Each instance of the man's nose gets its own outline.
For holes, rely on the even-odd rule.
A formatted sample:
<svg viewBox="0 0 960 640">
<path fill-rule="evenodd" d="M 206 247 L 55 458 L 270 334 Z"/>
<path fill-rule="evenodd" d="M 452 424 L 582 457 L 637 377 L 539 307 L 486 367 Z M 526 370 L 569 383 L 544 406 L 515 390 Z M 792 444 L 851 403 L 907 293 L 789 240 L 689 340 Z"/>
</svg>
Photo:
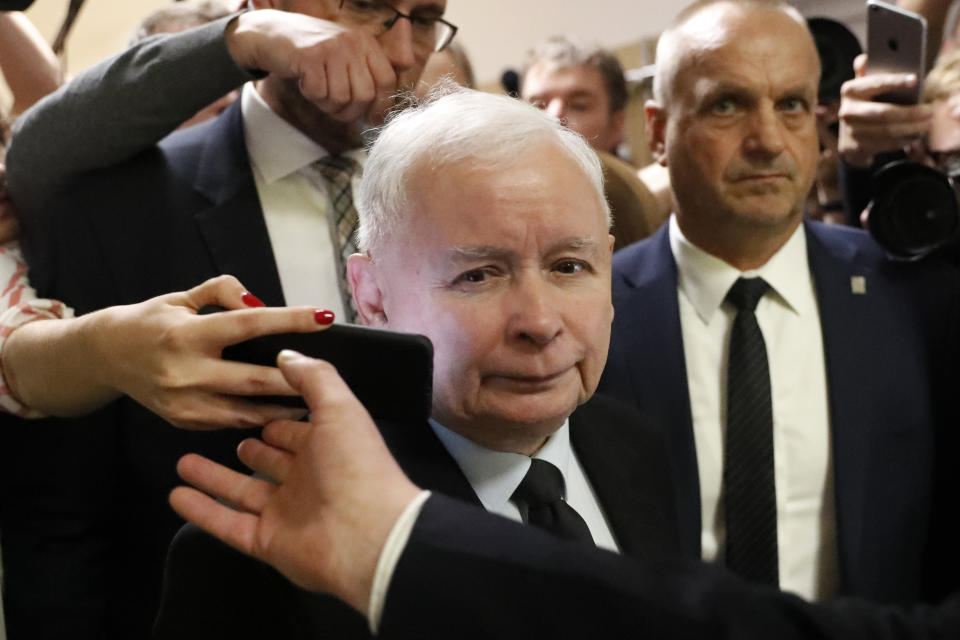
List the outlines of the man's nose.
<svg viewBox="0 0 960 640">
<path fill-rule="evenodd" d="M 411 68 L 415 65 L 417 57 L 416 45 L 414 41 L 412 25 L 408 19 L 399 18 L 390 29 L 380 35 L 378 40 L 388 59 L 396 71 L 403 71 Z"/>
<path fill-rule="evenodd" d="M 561 98 L 553 98 L 547 102 L 544 111 L 553 117 L 559 120 L 563 120 L 567 114 L 566 102 Z"/>
<path fill-rule="evenodd" d="M 522 342 L 539 346 L 546 346 L 562 332 L 563 324 L 558 308 L 553 287 L 539 275 L 524 277 L 516 282 L 510 300 L 510 307 L 507 311 L 509 318 L 508 329 L 512 337 Z"/>
<path fill-rule="evenodd" d="M 773 106 L 761 106 L 749 118 L 747 124 L 748 129 L 744 139 L 744 149 L 747 154 L 763 157 L 775 157 L 783 151 L 785 146 L 783 131 L 784 126 Z"/>
</svg>

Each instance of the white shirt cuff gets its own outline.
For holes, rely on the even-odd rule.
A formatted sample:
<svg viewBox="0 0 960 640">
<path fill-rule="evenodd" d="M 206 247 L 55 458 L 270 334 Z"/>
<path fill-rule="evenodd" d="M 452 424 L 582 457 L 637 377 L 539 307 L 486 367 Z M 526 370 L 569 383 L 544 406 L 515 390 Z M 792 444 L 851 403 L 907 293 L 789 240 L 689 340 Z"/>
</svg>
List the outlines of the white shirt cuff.
<svg viewBox="0 0 960 640">
<path fill-rule="evenodd" d="M 371 632 L 376 635 L 379 627 L 388 589 L 396 566 L 405 548 L 415 523 L 424 504 L 430 495 L 429 491 L 424 490 L 419 493 L 407 506 L 398 518 L 390 532 L 379 557 L 372 586 L 368 608 L 368 619 Z"/>
</svg>

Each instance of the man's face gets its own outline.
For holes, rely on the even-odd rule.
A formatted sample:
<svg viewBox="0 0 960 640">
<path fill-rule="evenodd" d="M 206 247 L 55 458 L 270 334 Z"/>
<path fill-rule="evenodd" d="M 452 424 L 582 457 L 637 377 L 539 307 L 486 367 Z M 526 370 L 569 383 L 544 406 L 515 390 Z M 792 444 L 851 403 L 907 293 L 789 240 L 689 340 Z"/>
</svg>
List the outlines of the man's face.
<svg viewBox="0 0 960 640">
<path fill-rule="evenodd" d="M 611 152 L 622 140 L 624 121 L 624 111 L 611 112 L 609 96 L 601 72 L 593 67 L 585 65 L 558 67 L 543 63 L 537 63 L 530 68 L 524 77 L 522 85 L 522 96 L 524 100 L 539 107 L 563 122 L 571 129 L 584 136 L 595 149 Z"/>
<path fill-rule="evenodd" d="M 611 300 L 611 241 L 598 194 L 577 164 L 562 150 L 553 145 L 538 144 L 509 166 L 490 170 L 465 161 L 434 170 L 420 169 L 412 177 L 410 211 L 386 249 L 372 258 L 383 297 L 384 326 L 391 329 L 428 335 L 435 348 L 433 417 L 446 426 L 487 447 L 532 454 L 595 389 L 606 359 L 613 312 Z"/>
<path fill-rule="evenodd" d="M 817 54 L 811 39 L 802 26 L 783 13 L 769 10 L 740 11 L 727 4 L 702 12 L 678 48 L 677 70 L 666 96 L 667 105 L 647 107 L 654 149 L 661 163 L 668 166 L 678 205 L 678 222 L 691 239 L 707 237 L 721 229 L 784 235 L 802 220 L 804 202 L 813 180 L 819 155 L 815 112 L 819 70 Z"/>
</svg>

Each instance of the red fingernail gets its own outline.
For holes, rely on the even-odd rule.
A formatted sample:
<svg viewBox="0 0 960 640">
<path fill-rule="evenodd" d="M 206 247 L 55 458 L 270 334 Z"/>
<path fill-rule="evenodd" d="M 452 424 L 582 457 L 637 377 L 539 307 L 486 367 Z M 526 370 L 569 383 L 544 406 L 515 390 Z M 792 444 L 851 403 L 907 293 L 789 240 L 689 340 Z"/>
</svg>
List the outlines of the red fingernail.
<svg viewBox="0 0 960 640">
<path fill-rule="evenodd" d="M 251 293 L 248 292 L 244 292 L 241 298 L 246 305 L 250 307 L 264 307 L 265 305 L 263 302 Z"/>
<path fill-rule="evenodd" d="M 314 316 L 316 323 L 324 326 L 333 323 L 335 318 L 335 314 L 331 311 L 327 310 L 314 310 Z"/>
</svg>

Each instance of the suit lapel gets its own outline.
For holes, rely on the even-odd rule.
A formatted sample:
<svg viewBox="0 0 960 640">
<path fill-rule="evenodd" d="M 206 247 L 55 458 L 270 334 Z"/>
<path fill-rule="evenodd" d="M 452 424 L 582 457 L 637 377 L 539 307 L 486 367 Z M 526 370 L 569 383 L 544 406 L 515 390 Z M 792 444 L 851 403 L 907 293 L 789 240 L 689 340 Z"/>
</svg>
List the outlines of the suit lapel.
<svg viewBox="0 0 960 640">
<path fill-rule="evenodd" d="M 285 304 L 275 261 L 245 146 L 242 115 L 238 100 L 214 123 L 200 156 L 193 187 L 211 202 L 211 207 L 197 211 L 195 219 L 216 266 L 222 273 L 234 275 L 269 306 L 281 306 Z"/>
<path fill-rule="evenodd" d="M 677 269 L 669 246 L 668 225 L 664 225 L 645 245 L 643 251 L 628 249 L 615 257 L 614 279 L 614 303 L 616 311 L 610 359 L 616 361 L 611 368 L 626 372 L 635 405 L 648 415 L 655 416 L 666 434 L 677 496 L 683 549 L 687 554 L 700 557 L 700 490 L 677 295 Z M 624 393 L 613 393 L 622 398 Z"/>
<path fill-rule="evenodd" d="M 865 362 L 864 357 L 877 352 L 877 333 L 868 329 L 884 315 L 873 303 L 877 296 L 870 293 L 880 282 L 862 269 L 858 269 L 855 259 L 856 247 L 823 233 L 814 225 L 806 224 L 809 263 L 818 299 L 826 370 L 835 490 L 838 552 L 841 578 L 858 573 L 858 558 L 867 527 L 864 511 L 867 501 L 868 471 L 871 467 L 871 421 L 884 421 L 884 416 L 875 416 L 871 410 L 870 390 L 881 388 L 872 379 L 879 368 Z M 866 277 L 866 294 L 853 294 L 851 284 L 851 277 Z M 863 354 L 855 358 L 850 354 Z"/>
<path fill-rule="evenodd" d="M 571 443 L 609 522 L 615 538 L 622 551 L 631 556 L 653 558 L 680 555 L 680 544 L 676 508 L 669 461 L 660 429 L 653 426 L 631 408 L 616 401 L 597 395 L 570 416 Z"/>
</svg>

